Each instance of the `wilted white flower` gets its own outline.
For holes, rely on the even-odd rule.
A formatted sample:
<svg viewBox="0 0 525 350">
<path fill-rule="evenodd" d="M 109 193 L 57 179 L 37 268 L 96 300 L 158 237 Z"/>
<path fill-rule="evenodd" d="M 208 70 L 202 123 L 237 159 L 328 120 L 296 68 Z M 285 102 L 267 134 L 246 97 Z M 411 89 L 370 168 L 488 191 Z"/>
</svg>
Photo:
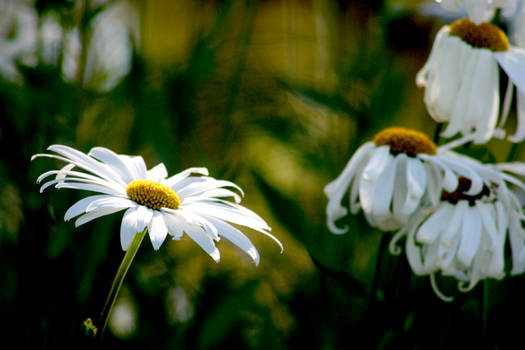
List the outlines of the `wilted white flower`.
<svg viewBox="0 0 525 350">
<path fill-rule="evenodd" d="M 439 148 L 423 133 L 410 129 L 394 127 L 383 130 L 376 135 L 373 140 L 362 145 L 354 154 L 339 177 L 324 187 L 329 200 L 326 210 L 328 229 L 334 233 L 345 233 L 348 227 L 340 228 L 334 222 L 347 214 L 348 210 L 341 205 L 342 197 L 348 190 L 350 194 L 350 210 L 354 215 L 362 208 L 367 221 L 373 226 L 385 231 L 396 230 L 407 224 L 411 215 L 423 207 L 437 205 L 443 188 L 451 192 L 457 187 L 459 175 L 472 176 L 475 182 L 470 191 L 473 195 L 482 189 L 482 181 L 467 167 L 463 166 L 462 161 L 455 157 L 453 152 L 448 150 L 451 145 L 445 145 Z"/>
<path fill-rule="evenodd" d="M 492 136 L 502 137 L 503 133 L 502 128 L 508 116 L 513 96 L 514 84 L 518 90 L 518 124 L 516 133 L 508 139 L 514 142 L 521 142 L 525 137 L 525 50 L 509 45 L 506 35 L 497 27 L 487 22 L 477 25 L 467 19 L 461 19 L 448 26 L 444 26 L 437 35 L 429 58 L 425 65 L 417 75 L 416 81 L 417 85 L 426 87 L 425 94 L 425 103 L 430 114 L 435 121 L 449 123 L 442 135 L 450 138 L 459 132 L 465 135 L 474 134 L 474 143 L 486 143 Z M 509 78 L 498 126 L 496 126 L 500 112 L 500 79 L 499 66 L 503 69 Z"/>
<path fill-rule="evenodd" d="M 180 239 L 185 233 L 206 251 L 214 260 L 219 261 L 220 255 L 215 243 L 222 236 L 246 252 L 258 265 L 259 254 L 252 242 L 240 231 L 227 222 L 250 228 L 270 237 L 282 248 L 280 241 L 269 233 L 270 228 L 263 219 L 253 212 L 239 204 L 241 196 L 230 189 L 235 189 L 242 194 L 242 190 L 234 183 L 209 177 L 207 168 L 190 168 L 169 178 L 165 166 L 161 163 L 148 171 L 142 157 L 121 155 L 102 147 L 96 147 L 86 154 L 65 145 L 53 145 L 47 149 L 57 154 L 38 154 L 32 157 L 49 157 L 64 161 L 68 164 L 61 169 L 46 172 L 37 179 L 38 183 L 52 175 L 56 177 L 42 185 L 41 192 L 50 186 L 95 192 L 100 193 L 80 200 L 68 209 L 63 218 L 67 221 L 78 216 L 74 225 L 79 226 L 99 217 L 125 210 L 120 229 L 120 239 L 123 250 L 127 250 L 131 243 L 135 234 L 147 228 L 154 249 L 159 249 L 169 233 L 175 239 Z M 233 197 L 236 203 L 223 199 Z"/>
<path fill-rule="evenodd" d="M 491 20 L 494 15 L 497 8 L 501 8 L 504 16 L 509 17 L 516 11 L 517 4 L 516 0 L 435 0 L 442 5 L 442 8 L 451 12 L 460 12 L 463 7 L 466 11 L 470 20 L 477 24 Z"/>
<path fill-rule="evenodd" d="M 466 166 L 470 167 L 472 171 L 482 178 L 483 186 L 481 190 L 473 194 L 468 192 L 472 185 L 471 178 L 461 177 L 457 188 L 451 192 L 443 190 L 439 204 L 431 214 L 420 213 L 412 218 L 408 225 L 400 230 L 391 242 L 391 253 L 398 254 L 402 251 L 396 244 L 400 238 L 406 236 L 406 254 L 412 270 L 419 275 L 430 275 L 434 290 L 443 300 L 452 300 L 440 292 L 435 282 L 435 274 L 440 271 L 443 276 L 452 276 L 459 280 L 459 289 L 464 292 L 472 289 L 478 281 L 487 278 L 502 279 L 505 274 L 505 244 L 508 233 L 510 240 L 513 257 L 512 275 L 525 271 L 524 251 L 525 245 L 525 231 L 521 225 L 524 218 L 516 190 L 525 191 L 525 185 L 515 178 L 466 157 L 460 157 Z M 512 185 L 514 190 L 509 189 L 508 183 Z"/>
</svg>

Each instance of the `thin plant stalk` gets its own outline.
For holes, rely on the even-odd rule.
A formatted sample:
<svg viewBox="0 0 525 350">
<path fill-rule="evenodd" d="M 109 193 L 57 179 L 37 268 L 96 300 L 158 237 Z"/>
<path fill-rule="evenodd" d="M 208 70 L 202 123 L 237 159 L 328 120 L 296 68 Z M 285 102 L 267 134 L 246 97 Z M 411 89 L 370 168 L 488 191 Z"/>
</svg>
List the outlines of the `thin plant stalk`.
<svg viewBox="0 0 525 350">
<path fill-rule="evenodd" d="M 482 307 L 483 311 L 482 316 L 482 338 L 485 343 L 487 339 L 487 323 L 488 319 L 489 297 L 489 287 L 488 280 L 485 279 L 483 282 L 483 296 Z"/>
<path fill-rule="evenodd" d="M 132 241 L 130 246 L 126 252 L 114 279 L 104 307 L 100 317 L 100 323 L 102 327 L 99 332 L 96 333 L 96 337 L 102 338 L 112 311 L 114 305 L 128 270 L 147 232 L 147 227 L 144 231 L 136 233 Z"/>
</svg>

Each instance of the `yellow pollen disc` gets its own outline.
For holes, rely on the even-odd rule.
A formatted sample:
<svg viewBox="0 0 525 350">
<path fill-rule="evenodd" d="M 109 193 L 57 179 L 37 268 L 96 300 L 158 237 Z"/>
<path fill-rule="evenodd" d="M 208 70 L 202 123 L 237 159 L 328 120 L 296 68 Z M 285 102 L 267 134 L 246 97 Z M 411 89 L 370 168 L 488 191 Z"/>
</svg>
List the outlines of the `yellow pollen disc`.
<svg viewBox="0 0 525 350">
<path fill-rule="evenodd" d="M 407 128 L 397 127 L 391 127 L 381 131 L 373 137 L 373 142 L 378 146 L 385 145 L 389 145 L 391 153 L 395 155 L 401 153 L 405 153 L 408 155 L 413 157 L 419 153 L 436 154 L 437 150 L 435 144 L 428 136 L 421 132 Z"/>
<path fill-rule="evenodd" d="M 456 21 L 450 25 L 450 29 L 449 34 L 460 38 L 467 43 L 476 48 L 486 48 L 495 51 L 508 51 L 509 45 L 507 37 L 501 29 L 490 23 L 484 22 L 478 25 L 465 18 Z"/>
<path fill-rule="evenodd" d="M 157 210 L 163 207 L 174 209 L 177 209 L 180 204 L 180 200 L 176 193 L 168 187 L 155 181 L 147 180 L 135 180 L 128 184 L 126 191 L 131 200 L 155 210 Z"/>
</svg>

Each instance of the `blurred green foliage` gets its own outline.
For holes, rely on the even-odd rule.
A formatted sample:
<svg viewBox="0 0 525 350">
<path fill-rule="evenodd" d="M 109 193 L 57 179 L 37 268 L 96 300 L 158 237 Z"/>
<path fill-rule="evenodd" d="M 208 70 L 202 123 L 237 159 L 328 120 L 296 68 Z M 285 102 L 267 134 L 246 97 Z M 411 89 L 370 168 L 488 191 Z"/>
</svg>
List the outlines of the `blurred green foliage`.
<svg viewBox="0 0 525 350">
<path fill-rule="evenodd" d="M 59 164 L 48 160 L 30 161 L 30 157 L 54 143 L 67 144 L 86 152 L 98 144 L 126 154 L 142 154 L 150 167 L 162 160 L 172 174 L 191 166 L 207 166 L 214 177 L 236 181 L 247 193 L 243 203 L 266 219 L 286 248 L 283 254 L 266 237 L 248 232 L 261 254 L 261 264 L 257 268 L 231 244 L 219 242 L 223 261 L 217 265 L 189 239 L 166 243 L 157 252 L 145 241 L 132 265 L 102 348 L 212 349 L 227 348 L 254 349 L 395 349 L 508 348 L 521 339 L 519 317 L 525 310 L 522 294 L 524 279 L 520 277 L 480 284 L 471 294 L 457 293 L 454 280 L 438 280 L 444 291 L 457 297 L 453 303 L 445 304 L 433 294 L 428 279 L 413 276 L 404 257 L 392 257 L 386 249 L 389 237 L 370 228 L 361 215 L 345 218 L 351 230 L 344 236 L 331 235 L 325 226 L 323 186 L 337 176 L 356 148 L 384 126 L 409 124 L 432 134 L 436 127 L 425 112 L 421 91 L 414 88 L 414 76 L 426 59 L 438 23 L 417 14 L 418 1 L 296 1 L 292 0 L 206 1 L 131 1 L 49 0 L 23 3 L 18 10 L 32 15 L 41 34 L 46 17 L 54 19 L 59 29 L 52 56 L 43 55 L 49 44 L 40 37 L 29 53 L 31 60 L 12 57 L 18 76 L 3 76 L 0 85 L 0 328 L 3 343 L 46 349 L 93 347 L 83 323 L 89 317 L 96 321 L 123 253 L 119 241 L 120 215 L 114 214 L 78 228 L 62 220 L 64 212 L 84 194 L 51 190 L 39 195 L 36 177 Z M 96 37 L 96 20 L 125 5 L 124 19 L 139 17 L 139 22 L 125 21 L 131 55 L 119 64 L 130 68 L 108 89 L 104 83 L 116 71 L 92 68 L 92 57 L 113 57 L 95 44 L 106 40 L 118 51 L 111 25 L 106 37 Z M 78 34 L 79 52 L 69 58 L 66 43 L 70 32 Z M 486 160 L 496 159 L 491 153 L 471 148 Z M 75 62 L 73 73 L 67 73 L 68 58 Z M 489 304 L 483 303 L 483 287 L 489 295 Z"/>
</svg>

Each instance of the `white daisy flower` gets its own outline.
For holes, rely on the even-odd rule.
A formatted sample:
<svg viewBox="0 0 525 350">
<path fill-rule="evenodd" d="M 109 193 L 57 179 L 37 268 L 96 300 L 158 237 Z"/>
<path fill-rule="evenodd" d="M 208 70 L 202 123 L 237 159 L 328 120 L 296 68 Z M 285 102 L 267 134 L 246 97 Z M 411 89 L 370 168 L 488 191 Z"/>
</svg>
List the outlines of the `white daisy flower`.
<svg viewBox="0 0 525 350">
<path fill-rule="evenodd" d="M 444 10 L 455 13 L 460 12 L 463 7 L 466 11 L 470 20 L 477 24 L 491 20 L 494 16 L 496 8 L 501 8 L 504 16 L 509 17 L 516 11 L 517 5 L 516 0 L 436 0 L 441 5 Z"/>
<path fill-rule="evenodd" d="M 485 143 L 492 137 L 504 137 L 502 129 L 509 112 L 513 96 L 514 84 L 518 91 L 517 106 L 518 124 L 516 133 L 508 138 L 513 142 L 521 142 L 525 137 L 525 50 L 509 45 L 506 35 L 498 27 L 486 22 L 477 25 L 467 19 L 461 19 L 441 29 L 437 35 L 428 60 L 416 77 L 417 86 L 425 87 L 425 103 L 432 118 L 438 122 L 449 122 L 442 136 L 451 137 L 459 133 L 465 135 L 474 134 L 476 143 Z M 509 79 L 504 101 L 500 109 L 499 77 L 499 66 L 506 73 Z M 496 127 L 499 113 L 499 125 Z"/>
<path fill-rule="evenodd" d="M 473 183 L 470 178 L 461 177 L 457 188 L 451 192 L 443 190 L 439 206 L 429 215 L 419 213 L 413 217 L 408 225 L 400 230 L 392 240 L 390 249 L 393 254 L 399 254 L 402 250 L 396 245 L 400 238 L 406 236 L 406 254 L 412 270 L 419 275 L 430 275 L 432 285 L 437 295 L 447 301 L 453 300 L 440 292 L 435 281 L 435 274 L 440 271 L 442 275 L 456 277 L 459 281 L 459 289 L 465 292 L 474 288 L 478 281 L 487 278 L 502 279 L 505 274 L 505 244 L 508 231 L 513 255 L 513 266 L 511 274 L 518 274 L 525 270 L 524 252 L 525 244 L 525 231 L 520 223 L 525 219 L 516 193 L 508 188 L 507 182 L 521 190 L 525 190 L 525 185 L 515 178 L 460 155 L 462 161 L 483 179 L 483 188 L 474 194 L 468 192 Z"/>
<path fill-rule="evenodd" d="M 362 145 L 354 154 L 339 177 L 325 187 L 325 193 L 329 199 L 326 211 L 328 229 L 338 235 L 347 231 L 348 227 L 338 228 L 335 222 L 347 214 L 347 209 L 340 204 L 345 192 L 350 191 L 350 210 L 354 215 L 362 208 L 368 223 L 385 231 L 397 230 L 408 223 L 410 216 L 423 207 L 438 205 L 442 187 L 452 192 L 457 186 L 459 174 L 473 177 L 475 182 L 472 188 L 472 195 L 482 189 L 482 181 L 448 149 L 456 145 L 452 143 L 438 148 L 425 134 L 410 129 L 393 127 L 383 130 L 376 135 L 373 140 Z"/>
<path fill-rule="evenodd" d="M 261 217 L 239 204 L 240 195 L 228 188 L 236 189 L 242 196 L 242 190 L 234 183 L 209 177 L 207 168 L 190 168 L 169 178 L 165 166 L 161 163 L 148 171 L 142 157 L 121 155 L 102 147 L 95 147 L 87 155 L 70 147 L 62 145 L 53 145 L 47 149 L 57 154 L 37 154 L 31 158 L 46 157 L 62 160 L 69 164 L 61 169 L 49 171 L 39 176 L 37 183 L 54 174 L 55 178 L 44 183 L 41 188 L 41 192 L 50 186 L 95 192 L 99 193 L 80 200 L 68 209 L 63 218 L 67 221 L 76 217 L 75 227 L 79 226 L 99 217 L 126 210 L 123 216 L 120 231 L 122 249 L 127 251 L 135 234 L 147 228 L 154 249 L 158 250 L 169 233 L 177 241 L 185 233 L 206 251 L 215 261 L 219 262 L 220 254 L 214 243 L 222 236 L 246 252 L 258 265 L 260 256 L 252 242 L 240 231 L 229 223 L 250 228 L 270 237 L 283 249 L 279 240 L 269 233 L 271 229 Z M 236 203 L 223 199 L 233 197 Z"/>
</svg>

